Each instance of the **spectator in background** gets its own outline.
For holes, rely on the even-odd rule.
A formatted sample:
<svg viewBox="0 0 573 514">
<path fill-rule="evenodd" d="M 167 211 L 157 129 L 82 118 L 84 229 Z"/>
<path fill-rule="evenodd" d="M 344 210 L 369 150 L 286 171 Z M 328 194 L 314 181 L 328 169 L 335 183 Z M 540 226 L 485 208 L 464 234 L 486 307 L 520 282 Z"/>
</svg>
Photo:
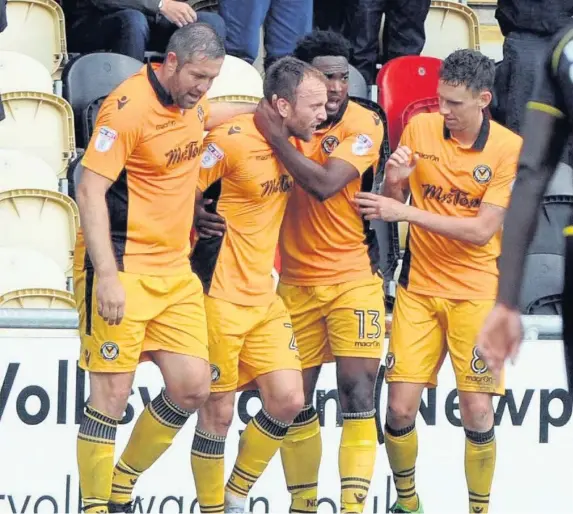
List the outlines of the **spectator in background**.
<svg viewBox="0 0 573 514">
<path fill-rule="evenodd" d="M 264 41 L 265 53 L 264 68 L 268 68 L 274 61 L 293 52 L 297 40 L 312 30 L 313 0 L 219 0 L 219 12 L 225 22 L 227 30 L 226 49 L 227 53 L 253 64 L 258 55 L 261 29 L 264 25 Z"/>
<path fill-rule="evenodd" d="M 377 62 L 379 62 L 379 34 L 383 13 L 385 18 L 382 40 L 381 62 L 385 63 L 394 58 L 406 55 L 419 55 L 425 44 L 425 36 L 424 23 L 430 7 L 430 0 L 314 0 L 315 26 L 321 29 L 340 31 L 350 41 L 353 53 L 350 63 L 359 70 L 369 84 L 373 84 L 375 80 Z"/>
<path fill-rule="evenodd" d="M 573 0 L 499 0 L 495 16 L 505 38 L 503 48 L 503 60 L 496 71 L 496 106 L 492 113 L 495 119 L 520 134 L 525 112 L 525 106 L 531 95 L 535 78 L 541 68 L 544 57 L 554 35 L 571 21 L 573 13 Z"/>
<path fill-rule="evenodd" d="M 163 51 L 170 37 L 177 28 L 196 22 L 203 22 L 212 26 L 221 38 L 225 40 L 225 29 L 224 22 L 218 14 L 209 12 L 195 12 L 191 6 L 192 2 L 172 0 L 73 0 L 66 10 L 68 44 L 71 51 L 83 53 L 104 50 L 126 55 L 142 61 L 146 50 Z"/>
</svg>

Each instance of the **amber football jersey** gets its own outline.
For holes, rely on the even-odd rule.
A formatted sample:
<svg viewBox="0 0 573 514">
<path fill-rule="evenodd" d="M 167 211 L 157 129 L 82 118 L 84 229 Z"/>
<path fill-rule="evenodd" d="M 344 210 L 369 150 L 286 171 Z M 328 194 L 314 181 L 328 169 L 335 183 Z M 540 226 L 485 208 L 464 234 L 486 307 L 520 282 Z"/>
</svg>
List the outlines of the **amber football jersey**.
<svg viewBox="0 0 573 514">
<path fill-rule="evenodd" d="M 226 232 L 222 238 L 198 239 L 192 253 L 192 267 L 202 280 L 206 294 L 235 304 L 249 306 L 266 305 L 273 301 L 275 294 L 274 282 L 271 273 L 273 268 L 281 223 L 293 183 L 292 178 L 273 154 L 271 148 L 255 127 L 252 113 L 235 118 L 210 132 L 205 141 L 198 188 L 203 191 L 220 180 L 220 193 L 217 203 L 217 212 L 226 220 Z"/>
<path fill-rule="evenodd" d="M 280 238 L 282 269 L 281 281 L 287 284 L 304 286 L 331 285 L 371 276 L 374 257 L 369 256 L 369 245 L 374 245 L 376 241 L 373 231 L 367 233 L 364 222 L 355 209 L 352 201 L 356 193 L 361 190 L 365 172 L 378 163 L 383 135 L 383 124 L 378 115 L 354 102 L 350 101 L 341 117 L 327 128 L 317 131 L 310 142 L 297 141 L 296 146 L 305 156 L 321 164 L 332 158 L 341 159 L 353 165 L 357 171 L 357 176 L 344 189 L 322 203 L 296 184 L 286 211 Z"/>
<path fill-rule="evenodd" d="M 520 137 L 485 116 L 477 139 L 471 148 L 465 147 L 453 138 L 444 125 L 442 116 L 438 113 L 417 115 L 409 123 L 402 134 L 401 142 L 419 155 L 418 163 L 409 179 L 412 205 L 426 211 L 446 216 L 469 217 L 476 216 L 483 202 L 505 208 L 508 206 L 522 141 Z M 450 239 L 410 224 L 406 251 L 403 262 L 400 283 L 410 291 L 450 299 L 472 300 L 477 299 L 492 299 L 496 297 L 498 272 L 497 261 L 501 247 L 501 230 L 484 247 Z"/>
<path fill-rule="evenodd" d="M 160 84 L 152 66 L 144 66 L 141 71 L 125 81 L 106 98 L 99 113 L 93 135 L 82 161 L 84 167 L 114 182 L 106 194 L 110 223 L 111 239 L 119 271 L 151 275 L 173 275 L 189 272 L 189 235 L 194 213 L 194 198 L 200 163 L 204 126 L 208 111 L 208 101 L 204 97 L 194 108 L 186 110 L 179 108 Z M 76 270 L 92 266 L 80 232 L 77 239 L 75 258 Z"/>
</svg>

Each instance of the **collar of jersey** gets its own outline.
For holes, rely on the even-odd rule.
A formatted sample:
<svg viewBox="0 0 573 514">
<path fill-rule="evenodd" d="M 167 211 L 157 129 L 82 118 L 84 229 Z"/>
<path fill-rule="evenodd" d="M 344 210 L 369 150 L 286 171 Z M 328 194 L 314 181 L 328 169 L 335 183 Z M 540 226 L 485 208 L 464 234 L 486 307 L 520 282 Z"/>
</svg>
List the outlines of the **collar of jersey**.
<svg viewBox="0 0 573 514">
<path fill-rule="evenodd" d="M 347 96 L 341 107 L 335 116 L 329 120 L 327 120 L 317 127 L 317 131 L 321 131 L 332 127 L 339 123 L 344 115 L 348 107 L 349 97 Z"/>
<path fill-rule="evenodd" d="M 161 84 L 158 79 L 151 64 L 147 64 L 147 75 L 150 83 L 158 99 L 163 106 L 168 107 L 174 105 L 174 101 L 171 95 L 167 91 Z"/>
<path fill-rule="evenodd" d="M 490 128 L 490 121 L 488 113 L 485 110 L 483 113 L 483 119 L 478 136 L 475 141 L 471 148 L 471 149 L 479 152 L 483 151 L 487 142 L 489 136 Z M 443 130 L 443 135 L 446 140 L 451 139 L 451 133 L 444 123 Z"/>
</svg>

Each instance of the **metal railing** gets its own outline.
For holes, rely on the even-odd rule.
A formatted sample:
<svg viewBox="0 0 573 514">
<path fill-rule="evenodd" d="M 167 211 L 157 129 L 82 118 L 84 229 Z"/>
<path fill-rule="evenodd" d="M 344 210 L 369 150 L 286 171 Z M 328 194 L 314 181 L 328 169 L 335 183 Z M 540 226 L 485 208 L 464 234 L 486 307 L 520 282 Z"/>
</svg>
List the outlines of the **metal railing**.
<svg viewBox="0 0 573 514">
<path fill-rule="evenodd" d="M 79 324 L 78 313 L 72 309 L 35 309 L 0 309 L 0 329 L 77 329 Z M 524 340 L 561 339 L 562 335 L 562 322 L 560 316 L 527 315 L 522 317 L 524 329 Z M 386 316 L 387 321 L 391 321 L 391 315 Z"/>
</svg>

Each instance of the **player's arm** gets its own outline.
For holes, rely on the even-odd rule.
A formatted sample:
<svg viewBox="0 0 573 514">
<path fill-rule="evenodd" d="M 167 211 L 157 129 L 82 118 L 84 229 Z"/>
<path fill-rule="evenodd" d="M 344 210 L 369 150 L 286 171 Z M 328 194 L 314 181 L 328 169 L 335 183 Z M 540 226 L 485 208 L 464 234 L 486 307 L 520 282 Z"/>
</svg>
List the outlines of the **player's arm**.
<svg viewBox="0 0 573 514">
<path fill-rule="evenodd" d="M 492 204 L 482 203 L 476 216 L 465 218 L 437 214 L 406 205 L 403 220 L 431 232 L 438 234 L 447 238 L 479 246 L 485 246 L 502 226 L 505 213 L 505 208 Z"/>
<path fill-rule="evenodd" d="M 416 145 L 414 139 L 415 132 L 413 128 L 414 120 L 407 124 L 402 134 L 399 146 L 392 154 L 385 165 L 382 187 L 382 195 L 396 200 L 404 204 L 410 195 L 409 177 L 416 167 L 417 161 L 417 156 L 412 150 Z"/>
<path fill-rule="evenodd" d="M 253 113 L 258 105 L 253 103 L 225 102 L 209 102 L 209 111 L 205 125 L 205 130 L 211 130 L 228 121 L 234 117 L 243 114 Z"/>
<path fill-rule="evenodd" d="M 565 148 L 570 131 L 573 118 L 573 84 L 570 71 L 573 66 L 573 32 L 570 25 L 569 31 L 558 41 L 547 60 L 544 70 L 538 77 L 532 100 L 528 104 L 522 133 L 524 142 L 519 161 L 518 173 L 504 225 L 501 256 L 499 262 L 500 275 L 497 302 L 511 309 L 517 308 L 523 277 L 526 254 L 537 227 L 539 208 L 543 199 L 543 195 L 554 173 Z"/>
<path fill-rule="evenodd" d="M 222 237 L 226 229 L 225 220 L 217 212 L 207 210 L 207 206 L 214 203 L 213 199 L 203 197 L 204 192 L 213 184 L 231 172 L 235 163 L 234 155 L 239 151 L 238 144 L 234 147 L 227 142 L 224 131 L 215 130 L 208 135 L 203 144 L 203 154 L 196 192 L 195 205 L 195 227 L 200 238 Z M 234 138 L 235 144 L 238 139 L 238 135 Z"/>
<path fill-rule="evenodd" d="M 350 182 L 360 176 L 379 159 L 379 151 L 383 136 L 383 127 L 381 123 L 377 125 L 372 117 L 368 116 L 357 130 L 352 133 L 341 142 L 323 166 L 306 157 L 292 145 L 283 130 L 277 128 L 278 122 L 272 120 L 277 117 L 269 103 L 262 101 L 263 105 L 255 115 L 257 126 L 277 156 L 297 183 L 309 193 L 321 201 L 328 199 L 339 192 Z M 260 113 L 262 118 L 257 119 Z"/>
<path fill-rule="evenodd" d="M 115 98 L 111 98 L 102 105 L 94 132 L 82 161 L 83 170 L 82 177 L 76 192 L 76 200 L 79 208 L 81 225 L 85 240 L 86 247 L 98 279 L 98 288 L 96 292 L 98 303 L 98 313 L 110 324 L 119 324 L 123 316 L 125 297 L 118 276 L 118 270 L 111 242 L 110 223 L 106 198 L 106 194 L 121 173 L 139 138 L 140 121 L 131 105 L 120 112 L 116 106 Z"/>
<path fill-rule="evenodd" d="M 460 217 L 436 214 L 410 205 L 406 205 L 392 198 L 364 193 L 358 193 L 355 201 L 359 206 L 362 214 L 368 219 L 380 218 L 386 221 L 406 221 L 423 229 L 451 239 L 479 246 L 485 246 L 502 226 L 506 209 L 509 199 L 512 183 L 515 177 L 519 148 L 518 144 L 512 144 L 513 148 L 508 147 L 508 153 L 503 158 L 497 167 L 496 172 L 483 197 L 480 207 L 476 216 L 468 217 Z"/>
</svg>

